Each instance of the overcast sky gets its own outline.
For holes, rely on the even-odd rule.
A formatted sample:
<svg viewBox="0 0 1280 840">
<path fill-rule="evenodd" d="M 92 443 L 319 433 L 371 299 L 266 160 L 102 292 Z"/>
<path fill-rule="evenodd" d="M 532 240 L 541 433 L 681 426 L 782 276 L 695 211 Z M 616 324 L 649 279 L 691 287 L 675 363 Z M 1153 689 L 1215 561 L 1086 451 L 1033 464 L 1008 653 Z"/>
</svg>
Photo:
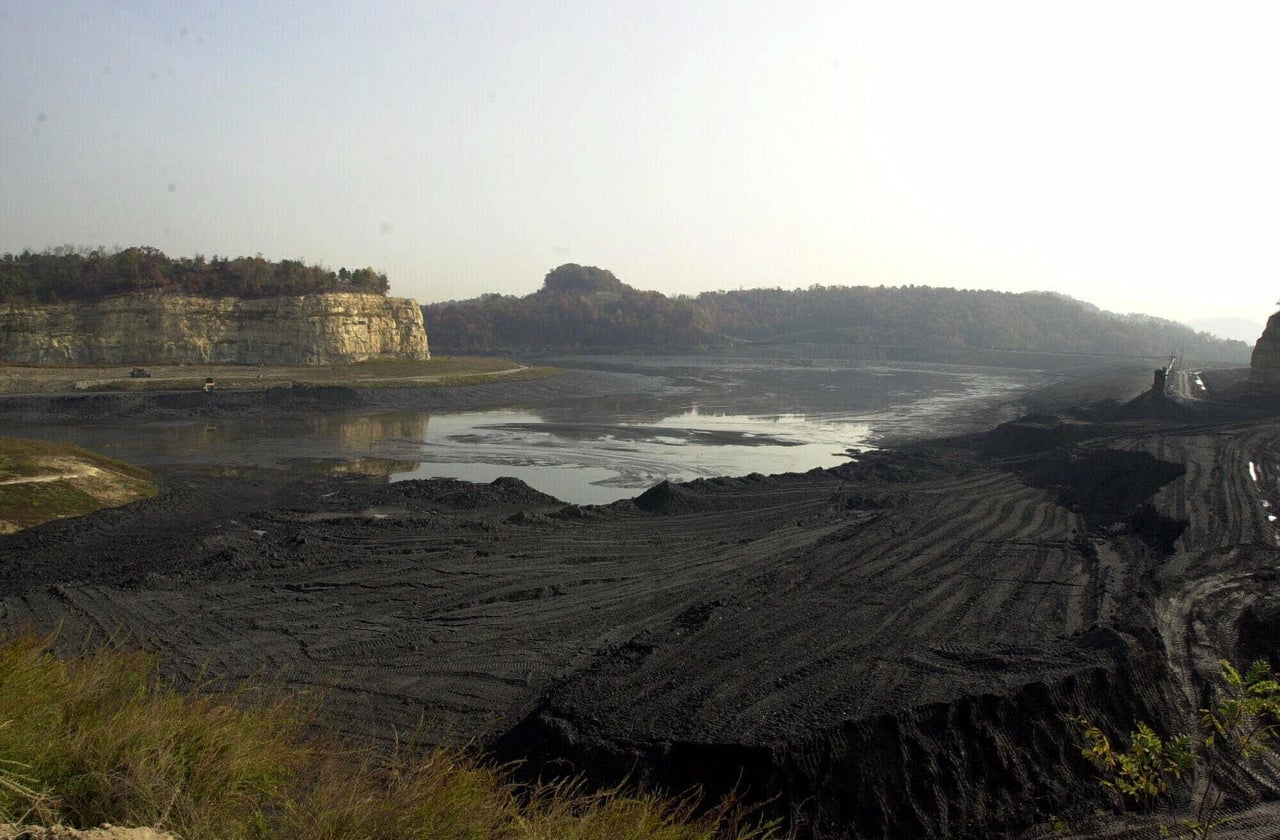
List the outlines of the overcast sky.
<svg viewBox="0 0 1280 840">
<path fill-rule="evenodd" d="M 388 272 L 393 293 L 429 301 L 536 290 L 548 269 L 567 261 L 606 267 L 632 286 L 669 292 L 815 284 L 918 284 L 1011 290 L 1053 289 L 1119 312 L 1140 311 L 1181 320 L 1236 315 L 1262 323 L 1280 296 L 1280 48 L 1280 3 L 969 0 L 806 3 L 739 0 L 384 3 L 276 2 L 0 2 L 0 252 L 60 245 L 153 245 L 174 256 L 255 254 Z"/>
</svg>

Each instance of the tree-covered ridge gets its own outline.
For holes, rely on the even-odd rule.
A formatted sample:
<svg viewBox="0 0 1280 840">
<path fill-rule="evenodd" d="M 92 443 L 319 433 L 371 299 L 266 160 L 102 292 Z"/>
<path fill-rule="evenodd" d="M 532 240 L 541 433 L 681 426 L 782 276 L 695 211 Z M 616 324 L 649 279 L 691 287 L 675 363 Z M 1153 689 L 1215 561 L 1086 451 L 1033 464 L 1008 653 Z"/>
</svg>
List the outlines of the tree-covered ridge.
<svg viewBox="0 0 1280 840">
<path fill-rule="evenodd" d="M 684 298 L 670 299 L 659 293 L 635 290 L 603 269 L 566 264 L 549 272 L 540 291 L 523 297 L 488 294 L 474 300 L 424 305 L 424 320 L 434 348 L 437 334 L 445 336 L 445 347 L 452 352 L 477 352 L 499 347 L 614 348 L 649 347 L 675 347 L 703 349 L 716 342 L 708 321 Z"/>
<path fill-rule="evenodd" d="M 610 271 L 592 266 L 585 266 L 569 263 L 555 268 L 545 276 L 542 293 L 564 293 L 568 294 L 583 293 L 611 293 L 618 294 L 634 290 L 624 284 Z"/>
<path fill-rule="evenodd" d="M 478 352 L 500 347 L 578 349 L 706 349 L 739 340 L 794 340 L 819 344 L 886 345 L 933 350 L 998 350 L 1156 356 L 1182 351 L 1195 358 L 1245 362 L 1250 348 L 1244 342 L 1223 340 L 1172 321 L 1144 316 L 1119 316 L 1057 293 L 970 291 L 922 286 L 878 287 L 812 286 L 803 290 L 762 289 L 709 292 L 693 297 L 673 297 L 633 289 L 602 269 L 569 264 L 552 270 L 538 292 L 522 297 L 491 294 L 477 299 L 424 306 L 424 318 L 434 347 L 453 352 Z"/>
<path fill-rule="evenodd" d="M 389 286 L 386 275 L 371 268 L 331 270 L 297 260 L 270 261 L 262 257 L 210 257 L 172 258 L 152 247 L 131 247 L 111 252 L 101 248 L 91 250 L 63 247 L 36 253 L 28 251 L 0 256 L 0 303 L 49 303 L 96 300 L 116 295 L 148 291 L 167 290 L 207 297 L 265 298 L 335 292 L 387 293 Z"/>
</svg>

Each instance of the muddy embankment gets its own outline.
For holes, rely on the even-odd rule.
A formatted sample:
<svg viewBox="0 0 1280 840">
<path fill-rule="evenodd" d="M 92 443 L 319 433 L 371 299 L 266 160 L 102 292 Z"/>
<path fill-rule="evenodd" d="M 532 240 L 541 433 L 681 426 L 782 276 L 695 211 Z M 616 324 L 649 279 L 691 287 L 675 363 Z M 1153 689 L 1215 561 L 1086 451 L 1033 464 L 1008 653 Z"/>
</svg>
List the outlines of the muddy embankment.
<svg viewBox="0 0 1280 840">
<path fill-rule="evenodd" d="M 602 396 L 652 390 L 658 386 L 647 377 L 617 372 L 568 371 L 542 379 L 498 381 L 461 386 L 357 387 L 342 385 L 315 385 L 298 382 L 257 389 L 216 389 L 209 393 L 196 389 L 162 391 L 103 391 L 88 393 L 52 393 L 0 394 L 0 423 L 20 424 L 87 422 L 125 418 L 141 421 L 294 416 L 304 414 L 371 411 L 461 411 L 530 404 L 545 404 L 589 394 Z"/>
<path fill-rule="evenodd" d="M 1141 717 L 1166 730 L 1190 729 L 1212 683 L 1218 655 L 1275 655 L 1277 536 L 1264 501 L 1275 503 L 1280 424 L 1217 409 L 1174 420 L 1127 412 L 1038 419 L 989 434 L 866 454 L 837 469 L 660 485 L 635 499 L 601 507 L 568 506 L 510 479 L 478 486 L 450 480 L 377 484 L 366 480 L 164 471 L 158 498 L 0 538 L 0 623 L 60 627 L 66 640 L 124 634 L 157 649 L 178 678 L 283 672 L 290 684 L 323 690 L 332 721 L 351 735 L 386 743 L 423 725 L 433 740 L 475 740 L 537 772 L 568 771 L 604 783 L 626 776 L 672 788 L 742 789 L 811 835 L 826 837 L 987 837 L 1061 816 L 1080 826 L 1106 801 L 1065 714 L 1082 713 L 1121 730 Z M 1221 768 L 1214 777 L 1241 805 L 1275 790 L 1274 777 Z"/>
</svg>

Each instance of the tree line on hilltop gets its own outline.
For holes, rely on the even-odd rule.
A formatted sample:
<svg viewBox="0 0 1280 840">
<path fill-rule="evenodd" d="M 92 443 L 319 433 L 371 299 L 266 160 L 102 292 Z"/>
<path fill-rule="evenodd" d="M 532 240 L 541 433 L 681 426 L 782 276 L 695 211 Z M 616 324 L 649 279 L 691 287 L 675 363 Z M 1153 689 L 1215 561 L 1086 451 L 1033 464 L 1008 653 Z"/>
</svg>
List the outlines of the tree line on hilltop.
<svg viewBox="0 0 1280 840">
<path fill-rule="evenodd" d="M 386 275 L 369 268 L 332 270 L 297 260 L 270 261 L 262 257 L 206 257 L 173 258 L 152 247 L 131 247 L 110 252 L 103 249 L 79 249 L 67 246 L 36 253 L 28 251 L 0 256 L 0 303 L 30 303 L 41 304 L 97 300 L 120 294 L 166 290 L 207 297 L 265 298 L 335 292 L 360 292 L 386 295 L 390 287 Z"/>
<path fill-rule="evenodd" d="M 434 347 L 446 352 L 473 353 L 516 348 L 579 350 L 656 349 L 707 350 L 741 341 L 779 340 L 831 344 L 907 347 L 923 350 L 990 350 L 1158 356 L 1180 351 L 1198 358 L 1246 362 L 1249 349 L 1243 342 L 1223 340 L 1172 321 L 1141 315 L 1118 316 L 1058 293 L 971 291 L 923 286 L 859 287 L 814 285 L 802 290 L 764 289 L 707 292 L 694 296 L 670 297 L 629 287 L 605 269 L 568 264 L 550 271 L 540 291 L 521 297 L 490 294 L 471 300 L 424 305 L 424 320 Z"/>
</svg>

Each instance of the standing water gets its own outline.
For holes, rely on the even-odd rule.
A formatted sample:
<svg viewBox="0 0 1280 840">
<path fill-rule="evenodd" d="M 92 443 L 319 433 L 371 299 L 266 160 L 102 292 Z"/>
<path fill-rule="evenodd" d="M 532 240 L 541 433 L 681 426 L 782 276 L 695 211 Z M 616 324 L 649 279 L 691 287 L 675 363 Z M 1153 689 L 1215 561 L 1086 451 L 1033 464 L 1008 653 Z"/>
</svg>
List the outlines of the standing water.
<svg viewBox="0 0 1280 840">
<path fill-rule="evenodd" d="M 844 463 L 848 450 L 988 426 L 1005 415 L 1016 393 L 1047 378 L 1042 372 L 962 367 L 852 364 L 779 366 L 750 360 L 596 358 L 588 366 L 625 373 L 634 386 L 623 393 L 568 399 L 531 408 L 451 412 L 345 413 L 290 417 L 139 423 L 102 423 L 7 430 L 12 434 L 68 440 L 103 453 L 146 466 L 260 467 L 379 474 L 395 480 L 448 476 L 478 482 L 510 475 L 569 503 L 592 504 L 632 497 L 663 480 L 681 481 L 704 477 L 797 472 Z"/>
</svg>

